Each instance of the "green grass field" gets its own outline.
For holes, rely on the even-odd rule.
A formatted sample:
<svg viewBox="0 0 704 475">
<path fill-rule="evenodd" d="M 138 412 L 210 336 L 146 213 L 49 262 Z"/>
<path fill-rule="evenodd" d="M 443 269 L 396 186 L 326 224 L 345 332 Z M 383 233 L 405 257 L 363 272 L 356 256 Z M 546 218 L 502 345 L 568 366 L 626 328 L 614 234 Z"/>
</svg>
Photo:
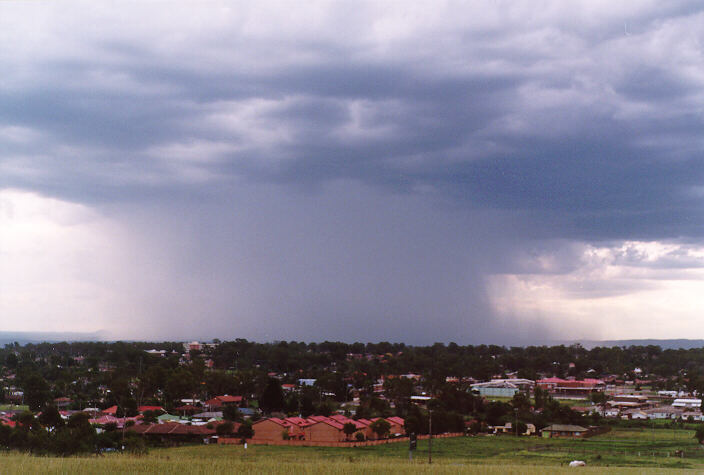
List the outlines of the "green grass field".
<svg viewBox="0 0 704 475">
<path fill-rule="evenodd" d="M 577 459 L 587 462 L 588 468 L 579 470 L 594 473 L 685 473 L 691 470 L 698 472 L 704 471 L 704 449 L 700 448 L 690 431 L 620 429 L 607 434 L 583 440 L 570 440 L 479 436 L 433 440 L 433 465 L 427 463 L 427 441 L 420 441 L 413 462 L 409 461 L 407 443 L 401 443 L 370 447 L 350 448 L 278 447 L 251 446 L 246 450 L 241 446 L 188 446 L 164 449 L 153 449 L 145 456 L 113 454 L 100 457 L 50 458 L 8 453 L 0 455 L 0 473 L 192 473 L 196 474 L 229 473 L 327 473 L 337 474 L 368 473 L 459 473 L 515 474 L 543 472 L 568 473 L 567 462 Z M 674 457 L 675 450 L 684 450 L 685 458 Z"/>
</svg>

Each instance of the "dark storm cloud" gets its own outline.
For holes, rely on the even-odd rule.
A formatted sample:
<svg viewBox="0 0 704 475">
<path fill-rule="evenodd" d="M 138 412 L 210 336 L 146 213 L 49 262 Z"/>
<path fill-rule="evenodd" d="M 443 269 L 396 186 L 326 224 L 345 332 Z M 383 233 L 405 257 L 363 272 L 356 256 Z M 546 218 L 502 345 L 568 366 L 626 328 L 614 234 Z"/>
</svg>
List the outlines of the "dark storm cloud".
<svg viewBox="0 0 704 475">
<path fill-rule="evenodd" d="M 529 240 L 564 239 L 580 241 L 699 239 L 704 233 L 701 206 L 704 65 L 699 52 L 702 13 L 693 2 L 674 2 L 668 5 L 595 6 L 587 2 L 570 7 L 558 2 L 511 4 L 454 4 L 439 10 L 412 3 L 406 13 L 363 2 L 352 12 L 339 5 L 311 6 L 308 12 L 292 12 L 280 4 L 259 10 L 218 8 L 134 6 L 117 13 L 111 9 L 71 7 L 77 20 L 60 11 L 35 12 L 32 5 L 5 5 L 7 40 L 0 48 L 0 63 L 6 73 L 0 81 L 0 187 L 25 189 L 97 207 L 130 223 L 120 207 L 150 209 L 153 214 L 141 226 L 159 228 L 162 218 L 184 243 L 187 267 L 214 274 L 210 292 L 235 278 L 225 269 L 253 274 L 251 307 L 241 307 L 249 326 L 269 309 L 292 317 L 292 329 L 325 320 L 318 335 L 363 334 L 371 320 L 392 340 L 394 329 L 419 326 L 402 338 L 445 338 L 475 327 L 478 335 L 497 339 L 504 333 L 482 288 L 485 274 L 521 272 L 521 265 L 508 259 Z M 266 229 L 269 254 L 261 250 L 262 240 L 251 238 L 241 248 L 259 251 L 265 266 L 237 271 L 236 237 L 256 223 Z M 14 24 L 33 15 L 48 33 L 26 34 L 34 41 L 12 42 Z M 305 220 L 296 202 L 318 218 L 310 228 L 276 224 L 293 215 Z M 334 231 L 330 242 L 318 243 L 320 234 L 341 227 L 361 236 L 360 246 Z M 220 322 L 230 322 L 226 297 L 210 308 Z M 347 252 L 351 262 L 339 262 L 340 273 L 329 273 L 324 264 Z M 412 225 L 405 234 L 387 223 L 395 214 Z M 355 206 L 355 190 L 376 196 L 367 207 Z M 279 187 L 277 199 L 261 207 L 268 186 Z M 435 308 L 443 315 L 435 325 L 422 318 Z M 463 253 L 485 257 L 467 262 L 453 259 Z M 445 231 L 419 238 L 425 226 Z M 391 256 L 384 259 L 370 250 L 378 246 Z M 410 287 L 391 283 L 412 275 Z M 425 304 L 408 297 L 426 291 Z M 332 191 L 345 182 L 343 200 Z M 189 226 L 162 217 L 180 215 Z M 399 249 L 396 255 L 388 236 L 396 236 Z M 443 228 L 455 220 L 464 224 L 451 229 Z M 307 296 L 283 299 L 287 292 Z M 365 268 L 355 266 L 372 255 Z"/>
</svg>

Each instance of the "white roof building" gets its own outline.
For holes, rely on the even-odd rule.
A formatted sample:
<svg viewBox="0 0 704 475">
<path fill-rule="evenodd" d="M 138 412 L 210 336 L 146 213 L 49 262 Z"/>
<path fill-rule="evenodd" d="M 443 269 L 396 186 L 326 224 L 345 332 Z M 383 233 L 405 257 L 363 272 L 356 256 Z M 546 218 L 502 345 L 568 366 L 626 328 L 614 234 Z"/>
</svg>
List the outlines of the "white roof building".
<svg viewBox="0 0 704 475">
<path fill-rule="evenodd" d="M 687 408 L 697 408 L 701 407 L 702 400 L 697 398 L 681 398 L 673 400 L 672 407 Z"/>
</svg>

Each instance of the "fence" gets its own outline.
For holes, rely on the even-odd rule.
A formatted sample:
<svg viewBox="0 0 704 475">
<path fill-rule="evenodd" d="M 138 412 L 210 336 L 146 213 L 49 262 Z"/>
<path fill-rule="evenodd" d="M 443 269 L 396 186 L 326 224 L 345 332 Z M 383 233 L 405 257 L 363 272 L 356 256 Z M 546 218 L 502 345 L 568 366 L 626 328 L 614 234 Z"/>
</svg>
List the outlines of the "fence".
<svg viewBox="0 0 704 475">
<path fill-rule="evenodd" d="M 644 448 L 640 450 L 628 449 L 623 450 L 615 449 L 606 449 L 599 447 L 581 447 L 577 446 L 569 447 L 560 447 L 553 445 L 542 444 L 520 449 L 532 452 L 548 452 L 566 454 L 576 457 L 607 456 L 640 457 L 654 457 L 667 458 L 671 457 L 684 458 L 704 458 L 704 451 L 697 449 L 675 449 L 669 450 Z"/>
<path fill-rule="evenodd" d="M 400 442 L 409 442 L 409 437 L 400 437 L 387 439 L 360 441 L 344 441 L 340 442 L 330 441 L 281 440 L 272 440 L 250 439 L 245 440 L 249 444 L 279 446 L 298 446 L 321 447 L 360 447 L 381 445 Z M 217 444 L 234 445 L 241 444 L 242 440 L 238 438 L 230 438 L 220 437 Z M 433 439 L 455 437 L 459 437 L 465 435 L 462 433 L 444 433 L 442 434 L 433 435 Z M 419 435 L 416 439 L 423 440 L 428 439 L 429 435 Z"/>
</svg>

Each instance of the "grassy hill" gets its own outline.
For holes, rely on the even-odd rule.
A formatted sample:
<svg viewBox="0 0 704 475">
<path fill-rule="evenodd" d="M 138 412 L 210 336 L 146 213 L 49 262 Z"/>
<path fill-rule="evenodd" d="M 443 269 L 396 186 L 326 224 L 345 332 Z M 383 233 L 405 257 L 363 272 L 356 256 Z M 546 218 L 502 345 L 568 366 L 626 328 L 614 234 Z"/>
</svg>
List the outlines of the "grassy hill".
<svg viewBox="0 0 704 475">
<path fill-rule="evenodd" d="M 420 441 L 413 462 L 409 461 L 407 444 L 403 443 L 357 448 L 328 448 L 251 446 L 246 450 L 241 446 L 188 446 L 164 449 L 154 449 L 146 456 L 137 456 L 117 454 L 62 459 L 31 456 L 11 453 L 0 456 L 0 473 L 198 473 L 307 473 L 311 474 L 394 473 L 451 473 L 486 474 L 555 473 L 572 473 L 565 465 L 575 459 L 587 461 L 588 467 L 582 471 L 593 473 L 685 473 L 690 469 L 700 473 L 704 468 L 704 452 L 693 438 L 693 432 L 685 430 L 629 430 L 616 431 L 586 440 L 568 440 L 480 436 L 471 438 L 437 439 L 433 441 L 433 465 L 427 464 L 427 441 Z M 684 450 L 684 459 L 674 455 L 677 450 Z"/>
</svg>

